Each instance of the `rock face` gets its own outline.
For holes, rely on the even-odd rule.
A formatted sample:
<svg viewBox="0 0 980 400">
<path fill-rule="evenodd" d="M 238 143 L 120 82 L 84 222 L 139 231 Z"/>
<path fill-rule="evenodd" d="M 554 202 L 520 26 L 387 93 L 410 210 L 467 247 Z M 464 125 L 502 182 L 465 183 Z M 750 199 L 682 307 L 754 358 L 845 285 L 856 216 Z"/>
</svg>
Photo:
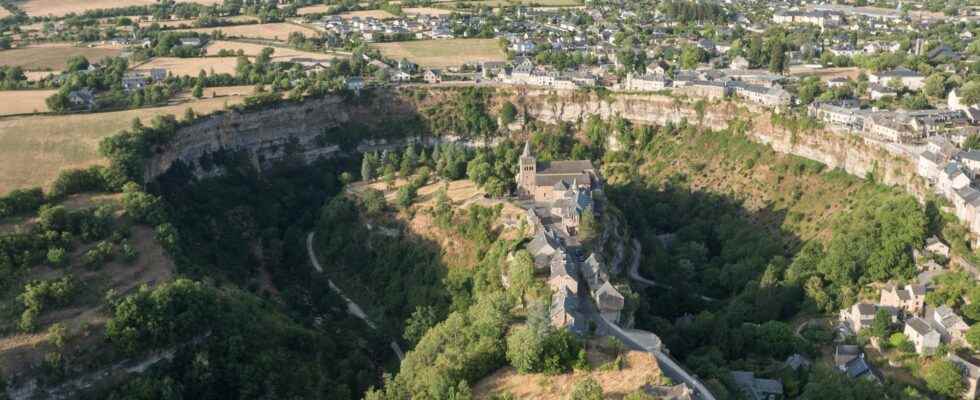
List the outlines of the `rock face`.
<svg viewBox="0 0 980 400">
<path fill-rule="evenodd" d="M 164 147 L 155 149 L 155 154 L 145 165 L 145 179 L 149 181 L 164 173 L 178 160 L 195 167 L 196 174 L 202 176 L 210 173 L 200 166 L 202 157 L 222 150 L 246 151 L 258 168 L 296 151 L 308 162 L 321 157 L 333 157 L 356 152 L 395 148 L 421 140 L 428 144 L 443 142 L 460 142 L 472 146 L 484 144 L 462 139 L 453 132 L 438 132 L 432 137 L 422 138 L 398 131 L 401 126 L 424 119 L 424 106 L 413 98 L 412 92 L 380 90 L 361 97 L 328 96 L 245 113 L 229 111 L 203 118 L 192 125 L 179 129 L 174 140 Z M 730 101 L 698 102 L 661 95 L 623 94 L 604 96 L 574 91 L 496 89 L 491 101 L 491 108 L 505 100 L 513 102 L 530 119 L 551 123 L 581 123 L 593 115 L 608 118 L 617 116 L 637 123 L 661 125 L 685 121 L 714 129 L 726 129 L 734 119 L 748 122 L 747 136 L 778 151 L 814 160 L 861 177 L 871 174 L 884 183 L 901 186 L 922 198 L 929 189 L 914 173 L 914 156 L 901 148 L 854 135 L 821 130 L 794 132 L 770 123 L 771 111 Z M 360 125 L 362 136 L 345 144 L 324 133 L 331 130 L 350 130 L 352 125 Z M 445 89 L 432 88 L 428 107 L 450 100 Z"/>
<path fill-rule="evenodd" d="M 377 133 L 378 122 L 395 123 L 399 120 L 408 120 L 417 117 L 414 108 L 399 101 L 397 97 L 346 98 L 337 94 L 298 103 L 287 103 L 264 109 L 248 112 L 229 110 L 202 118 L 191 125 L 178 129 L 174 138 L 165 146 L 154 149 L 154 155 L 144 164 L 144 179 L 149 182 L 164 173 L 178 160 L 193 167 L 197 176 L 208 175 L 207 168 L 203 168 L 201 163 L 202 157 L 222 151 L 246 151 L 256 166 L 260 168 L 270 162 L 281 158 L 291 151 L 298 151 L 307 162 L 322 156 L 331 157 L 342 151 L 342 144 L 326 140 L 326 132 L 332 129 L 347 127 L 354 123 L 364 127 L 366 132 Z M 363 143 L 382 147 L 385 143 L 381 134 L 364 139 Z"/>
</svg>

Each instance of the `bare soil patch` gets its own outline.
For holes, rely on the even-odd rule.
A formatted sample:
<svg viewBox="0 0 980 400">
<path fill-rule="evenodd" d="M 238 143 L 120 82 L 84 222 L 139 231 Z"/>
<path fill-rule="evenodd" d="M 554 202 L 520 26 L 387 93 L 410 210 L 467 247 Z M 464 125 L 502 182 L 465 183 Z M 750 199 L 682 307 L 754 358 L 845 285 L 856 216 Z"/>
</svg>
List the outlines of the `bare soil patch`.
<svg viewBox="0 0 980 400">
<path fill-rule="evenodd" d="M 341 18 L 346 19 L 351 19 L 356 17 L 361 19 L 366 18 L 387 19 L 396 17 L 395 15 L 383 10 L 363 10 L 361 11 L 352 11 L 338 14 Z"/>
<path fill-rule="evenodd" d="M 415 8 L 403 8 L 403 13 L 410 15 L 423 15 L 438 16 L 451 14 L 453 12 L 451 10 L 429 7 L 419 7 Z"/>
</svg>

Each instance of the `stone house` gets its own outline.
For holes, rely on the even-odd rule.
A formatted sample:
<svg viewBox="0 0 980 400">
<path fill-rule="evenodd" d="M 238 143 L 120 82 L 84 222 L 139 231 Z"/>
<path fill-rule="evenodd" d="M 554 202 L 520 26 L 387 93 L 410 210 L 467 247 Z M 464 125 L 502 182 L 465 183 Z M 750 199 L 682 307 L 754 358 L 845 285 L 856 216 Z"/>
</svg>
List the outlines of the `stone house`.
<svg viewBox="0 0 980 400">
<path fill-rule="evenodd" d="M 747 371 L 731 371 L 732 379 L 739 390 L 748 400 L 776 400 L 783 398 L 783 390 L 782 383 L 776 380 L 755 378 L 754 373 Z"/>
<path fill-rule="evenodd" d="M 442 82 L 442 74 L 441 70 L 437 69 L 427 69 L 423 74 L 423 79 L 428 83 L 433 84 Z"/>
<path fill-rule="evenodd" d="M 920 90 L 924 85 L 925 77 L 913 71 L 903 67 L 901 67 L 891 70 L 868 74 L 869 82 L 873 84 L 887 85 L 893 80 L 898 80 L 902 86 L 911 90 Z"/>
<path fill-rule="evenodd" d="M 932 310 L 932 315 L 929 321 L 932 327 L 940 334 L 941 340 L 945 343 L 952 343 L 962 345 L 966 345 L 965 335 L 969 327 L 962 318 L 958 315 L 948 306 L 943 305 Z"/>
<path fill-rule="evenodd" d="M 941 337 L 940 333 L 934 329 L 924 320 L 918 317 L 913 317 L 905 321 L 905 327 L 903 332 L 913 344 L 916 352 L 922 355 L 930 355 L 934 354 L 940 343 Z"/>
<path fill-rule="evenodd" d="M 560 244 L 558 239 L 555 234 L 546 228 L 538 229 L 533 239 L 528 243 L 526 247 L 528 251 L 532 256 L 534 260 L 536 270 L 542 270 L 549 267 L 552 256 L 558 251 Z"/>
<path fill-rule="evenodd" d="M 870 303 L 860 302 L 840 311 L 840 320 L 854 335 L 865 329 L 870 328 L 877 311 L 877 306 Z"/>
<path fill-rule="evenodd" d="M 880 295 L 879 306 L 890 307 L 901 310 L 910 315 L 921 315 L 924 307 L 926 289 L 924 285 L 912 284 L 901 287 L 892 284 L 888 284 L 881 290 Z"/>
<path fill-rule="evenodd" d="M 837 369 L 852 379 L 862 378 L 875 379 L 871 371 L 870 367 L 864 359 L 864 355 L 859 346 L 851 345 L 842 345 L 836 346 L 834 356 L 834 362 Z"/>
<path fill-rule="evenodd" d="M 625 300 L 622 294 L 607 281 L 594 292 L 595 300 L 601 316 L 609 321 L 613 323 L 618 323 L 620 318 L 620 314 L 625 305 Z"/>
<path fill-rule="evenodd" d="M 581 264 L 581 274 L 586 283 L 592 291 L 596 290 L 604 283 L 608 281 L 608 276 L 605 271 L 601 262 L 594 252 Z"/>
<path fill-rule="evenodd" d="M 580 333 L 585 331 L 585 322 L 578 312 L 578 296 L 566 288 L 555 292 L 552 298 L 552 302 L 550 310 L 550 317 L 552 325 L 558 328 L 567 328 L 572 331 Z"/>
</svg>

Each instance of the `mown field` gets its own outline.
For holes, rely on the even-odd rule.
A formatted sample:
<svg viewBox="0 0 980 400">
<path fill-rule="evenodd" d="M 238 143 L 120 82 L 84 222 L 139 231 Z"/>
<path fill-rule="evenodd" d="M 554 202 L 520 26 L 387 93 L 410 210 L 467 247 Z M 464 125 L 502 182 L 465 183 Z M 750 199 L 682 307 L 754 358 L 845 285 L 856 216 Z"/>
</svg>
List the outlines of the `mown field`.
<svg viewBox="0 0 980 400">
<path fill-rule="evenodd" d="M 97 153 L 98 143 L 104 138 L 129 127 L 134 119 L 139 118 L 147 124 L 154 116 L 171 114 L 182 116 L 187 108 L 193 108 L 199 115 L 222 109 L 226 103 L 230 105 L 239 103 L 244 97 L 220 97 L 215 99 L 209 98 L 172 106 L 113 112 L 88 114 L 11 117 L 0 119 L 0 193 L 6 193 L 14 189 L 49 185 L 61 170 L 102 164 L 106 161 Z M 206 89 L 205 94 L 210 96 L 212 89 Z"/>
<path fill-rule="evenodd" d="M 443 67 L 456 66 L 469 62 L 496 61 L 506 61 L 506 56 L 496 39 L 452 39 L 448 40 L 431 40 L 385 43 L 371 44 L 387 57 L 394 59 L 406 58 L 411 61 L 425 67 Z"/>
<path fill-rule="evenodd" d="M 319 33 L 313 29 L 302 26 L 289 23 L 272 23 L 268 24 L 259 24 L 235 26 L 218 27 L 189 29 L 184 30 L 202 33 L 210 33 L 220 30 L 225 36 L 230 37 L 250 38 L 285 41 L 291 33 L 298 32 L 303 34 L 308 37 L 316 36 Z"/>
<path fill-rule="evenodd" d="M 55 90 L 31 90 L 27 91 L 21 90 L 16 91 L 0 91 L 0 116 L 7 115 L 22 114 L 49 111 L 44 100 L 55 92 Z"/>
<path fill-rule="evenodd" d="M 258 56 L 263 49 L 270 46 L 251 43 L 228 41 L 219 41 L 211 41 L 207 47 L 207 54 L 213 56 L 219 54 L 220 51 L 225 50 L 236 52 L 241 49 L 245 55 L 252 57 Z M 335 55 L 297 50 L 284 47 L 273 47 L 274 51 L 271 59 L 286 61 L 293 58 L 331 59 L 336 57 Z"/>
<path fill-rule="evenodd" d="M 434 16 L 447 15 L 452 13 L 452 11 L 445 9 L 429 7 L 420 7 L 416 8 L 403 8 L 402 10 L 405 14 L 410 15 L 427 15 Z"/>
<path fill-rule="evenodd" d="M 147 71 L 154 68 L 163 68 L 175 76 L 181 76 L 186 75 L 194 77 L 198 76 L 202 70 L 209 74 L 213 72 L 219 74 L 223 73 L 234 74 L 236 69 L 237 61 L 237 57 L 186 58 L 166 57 L 159 57 L 134 67 L 133 70 Z"/>
<path fill-rule="evenodd" d="M 158 0 L 28 0 L 24 1 L 18 1 L 14 3 L 30 16 L 63 16 L 72 13 L 81 13 L 90 10 L 113 8 L 118 8 L 132 6 L 143 6 L 156 4 Z M 185 0 L 182 2 L 190 2 L 208 5 L 221 4 L 223 0 Z"/>
<path fill-rule="evenodd" d="M 65 43 L 54 43 L 0 51 L 0 65 L 7 66 L 19 66 L 27 70 L 49 70 L 60 71 L 65 69 L 67 60 L 72 56 L 81 55 L 93 62 L 97 62 L 103 58 L 117 56 L 122 52 L 122 48 L 116 47 L 78 47 Z"/>
</svg>

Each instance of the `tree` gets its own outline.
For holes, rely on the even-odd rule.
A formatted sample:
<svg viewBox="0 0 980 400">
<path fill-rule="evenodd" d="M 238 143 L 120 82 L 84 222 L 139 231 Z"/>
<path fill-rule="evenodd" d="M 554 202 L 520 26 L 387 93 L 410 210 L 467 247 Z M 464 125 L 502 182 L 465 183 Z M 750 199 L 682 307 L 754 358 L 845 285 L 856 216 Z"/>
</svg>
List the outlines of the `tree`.
<svg viewBox="0 0 980 400">
<path fill-rule="evenodd" d="M 506 339 L 507 346 L 506 357 L 509 363 L 520 373 L 528 373 L 540 370 L 540 360 L 545 348 L 544 338 L 528 326 L 522 326 L 511 330 Z"/>
<path fill-rule="evenodd" d="M 781 41 L 777 41 L 772 47 L 769 64 L 769 71 L 776 73 L 780 73 L 785 72 L 787 64 L 785 52 L 785 46 Z"/>
<path fill-rule="evenodd" d="M 980 348 L 980 323 L 976 323 L 970 327 L 966 333 L 965 337 L 968 343 L 974 348 Z"/>
<path fill-rule="evenodd" d="M 699 47 L 689 45 L 683 48 L 680 59 L 681 67 L 684 69 L 692 69 L 696 68 L 703 58 L 702 51 Z"/>
<path fill-rule="evenodd" d="M 598 233 L 599 226 L 594 214 L 590 208 L 582 212 L 578 229 L 578 233 L 583 243 L 587 243 L 594 239 Z"/>
<path fill-rule="evenodd" d="M 980 149 L 980 134 L 972 134 L 966 138 L 963 144 L 963 149 Z"/>
<path fill-rule="evenodd" d="M 960 102 L 965 105 L 972 105 L 980 103 L 980 81 L 970 81 L 965 84 L 958 90 L 958 94 L 960 98 Z"/>
<path fill-rule="evenodd" d="M 373 177 L 373 167 L 371 157 L 369 154 L 365 154 L 362 158 L 361 175 L 362 181 L 367 182 L 371 181 Z"/>
<path fill-rule="evenodd" d="M 193 91 L 193 93 L 192 93 L 195 98 L 199 99 L 203 97 L 204 89 L 204 85 L 200 82 L 199 82 L 194 86 Z"/>
<path fill-rule="evenodd" d="M 503 125 L 508 125 L 512 123 L 516 120 L 517 110 L 513 103 L 506 101 L 501 108 L 500 115 L 501 121 Z"/>
<path fill-rule="evenodd" d="M 521 250 L 517 253 L 513 261 L 509 263 L 507 274 L 510 284 L 510 290 L 514 297 L 518 299 L 523 307 L 526 307 L 525 299 L 525 295 L 535 282 L 534 275 L 534 267 L 533 260 L 529 252 Z"/>
<path fill-rule="evenodd" d="M 569 400 L 602 400 L 604 394 L 602 388 L 596 380 L 588 376 L 587 378 L 576 383 L 573 388 L 572 392 L 569 397 Z"/>
<path fill-rule="evenodd" d="M 959 398 L 966 389 L 960 369 L 956 365 L 949 361 L 945 360 L 937 360 L 925 368 L 924 375 L 928 388 L 948 398 Z"/>
<path fill-rule="evenodd" d="M 424 335 L 430 328 L 439 322 L 435 309 L 431 306 L 418 306 L 406 323 L 403 336 L 407 342 L 414 346 Z"/>
<path fill-rule="evenodd" d="M 946 79 L 944 75 L 940 73 L 935 73 L 926 78 L 922 92 L 931 97 L 938 98 L 946 97 Z"/>
<path fill-rule="evenodd" d="M 870 329 L 870 332 L 872 336 L 884 339 L 888 336 L 891 324 L 891 316 L 884 308 L 879 308 L 876 313 Z"/>
<path fill-rule="evenodd" d="M 66 63 L 68 72 L 76 72 L 88 69 L 90 64 L 86 57 L 79 55 L 69 57 Z"/>
</svg>

